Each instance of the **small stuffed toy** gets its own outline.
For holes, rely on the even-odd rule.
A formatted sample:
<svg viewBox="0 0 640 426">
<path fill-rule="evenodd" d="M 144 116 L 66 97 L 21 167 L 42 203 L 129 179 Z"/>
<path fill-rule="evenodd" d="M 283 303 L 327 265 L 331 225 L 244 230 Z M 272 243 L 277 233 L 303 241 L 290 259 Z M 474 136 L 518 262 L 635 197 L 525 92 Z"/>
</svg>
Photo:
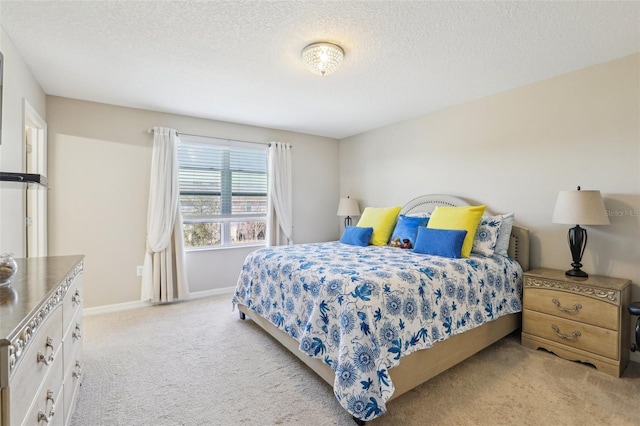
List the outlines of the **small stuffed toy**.
<svg viewBox="0 0 640 426">
<path fill-rule="evenodd" d="M 401 245 L 400 244 L 400 248 L 405 249 L 412 249 L 412 244 L 409 239 L 404 239 Z"/>
<path fill-rule="evenodd" d="M 402 245 L 402 243 L 399 237 L 396 237 L 394 240 L 389 243 L 389 246 L 394 247 L 401 247 Z"/>
</svg>

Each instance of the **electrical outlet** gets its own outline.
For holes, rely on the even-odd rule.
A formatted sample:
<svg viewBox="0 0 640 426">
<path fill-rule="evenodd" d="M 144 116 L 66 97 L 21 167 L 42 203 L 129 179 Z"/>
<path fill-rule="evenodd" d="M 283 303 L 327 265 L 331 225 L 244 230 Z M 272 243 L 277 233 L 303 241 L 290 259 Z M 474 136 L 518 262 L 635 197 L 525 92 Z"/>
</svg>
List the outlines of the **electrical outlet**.
<svg viewBox="0 0 640 426">
<path fill-rule="evenodd" d="M 136 270 L 137 274 L 137 276 L 142 277 L 143 275 L 143 266 L 137 266 Z"/>
</svg>

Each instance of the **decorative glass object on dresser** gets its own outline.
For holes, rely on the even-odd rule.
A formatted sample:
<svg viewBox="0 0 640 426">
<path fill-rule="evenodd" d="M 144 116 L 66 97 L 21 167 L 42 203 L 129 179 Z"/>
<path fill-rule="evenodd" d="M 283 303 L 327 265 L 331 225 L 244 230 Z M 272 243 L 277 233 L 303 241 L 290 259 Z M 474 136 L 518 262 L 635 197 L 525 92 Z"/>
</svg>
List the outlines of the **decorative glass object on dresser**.
<svg viewBox="0 0 640 426">
<path fill-rule="evenodd" d="M 12 255 L 8 253 L 0 254 L 0 286 L 9 285 L 10 281 L 13 276 L 17 272 L 18 268 L 16 261 L 13 259 Z"/>
</svg>

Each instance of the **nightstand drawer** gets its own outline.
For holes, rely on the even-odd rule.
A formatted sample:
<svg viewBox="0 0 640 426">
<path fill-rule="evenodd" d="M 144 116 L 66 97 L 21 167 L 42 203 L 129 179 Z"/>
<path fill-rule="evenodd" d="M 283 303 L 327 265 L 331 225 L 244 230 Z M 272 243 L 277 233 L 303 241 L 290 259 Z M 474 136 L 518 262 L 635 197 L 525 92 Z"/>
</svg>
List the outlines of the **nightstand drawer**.
<svg viewBox="0 0 640 426">
<path fill-rule="evenodd" d="M 552 290 L 540 288 L 526 288 L 526 293 L 524 299 L 524 309 L 527 309 L 560 317 L 617 331 L 619 327 L 619 311 L 618 306 L 586 296 L 556 290 Z"/>
<path fill-rule="evenodd" d="M 619 354 L 618 337 L 618 333 L 611 330 L 577 322 L 525 309 L 523 312 L 523 333 L 541 337 L 548 340 L 613 359 L 618 359 Z"/>
</svg>

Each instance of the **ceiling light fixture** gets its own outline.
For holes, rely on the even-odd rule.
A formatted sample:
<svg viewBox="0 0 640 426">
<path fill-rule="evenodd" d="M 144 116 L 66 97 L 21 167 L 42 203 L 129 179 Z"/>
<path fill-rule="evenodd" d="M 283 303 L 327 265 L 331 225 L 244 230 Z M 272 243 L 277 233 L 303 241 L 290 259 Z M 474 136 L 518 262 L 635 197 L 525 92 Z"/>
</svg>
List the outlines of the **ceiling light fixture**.
<svg viewBox="0 0 640 426">
<path fill-rule="evenodd" d="M 344 52 L 341 47 L 331 43 L 323 42 L 317 42 L 309 45 L 302 50 L 302 58 L 311 72 L 318 75 L 327 75 L 333 73 L 340 65 L 344 57 Z"/>
</svg>

